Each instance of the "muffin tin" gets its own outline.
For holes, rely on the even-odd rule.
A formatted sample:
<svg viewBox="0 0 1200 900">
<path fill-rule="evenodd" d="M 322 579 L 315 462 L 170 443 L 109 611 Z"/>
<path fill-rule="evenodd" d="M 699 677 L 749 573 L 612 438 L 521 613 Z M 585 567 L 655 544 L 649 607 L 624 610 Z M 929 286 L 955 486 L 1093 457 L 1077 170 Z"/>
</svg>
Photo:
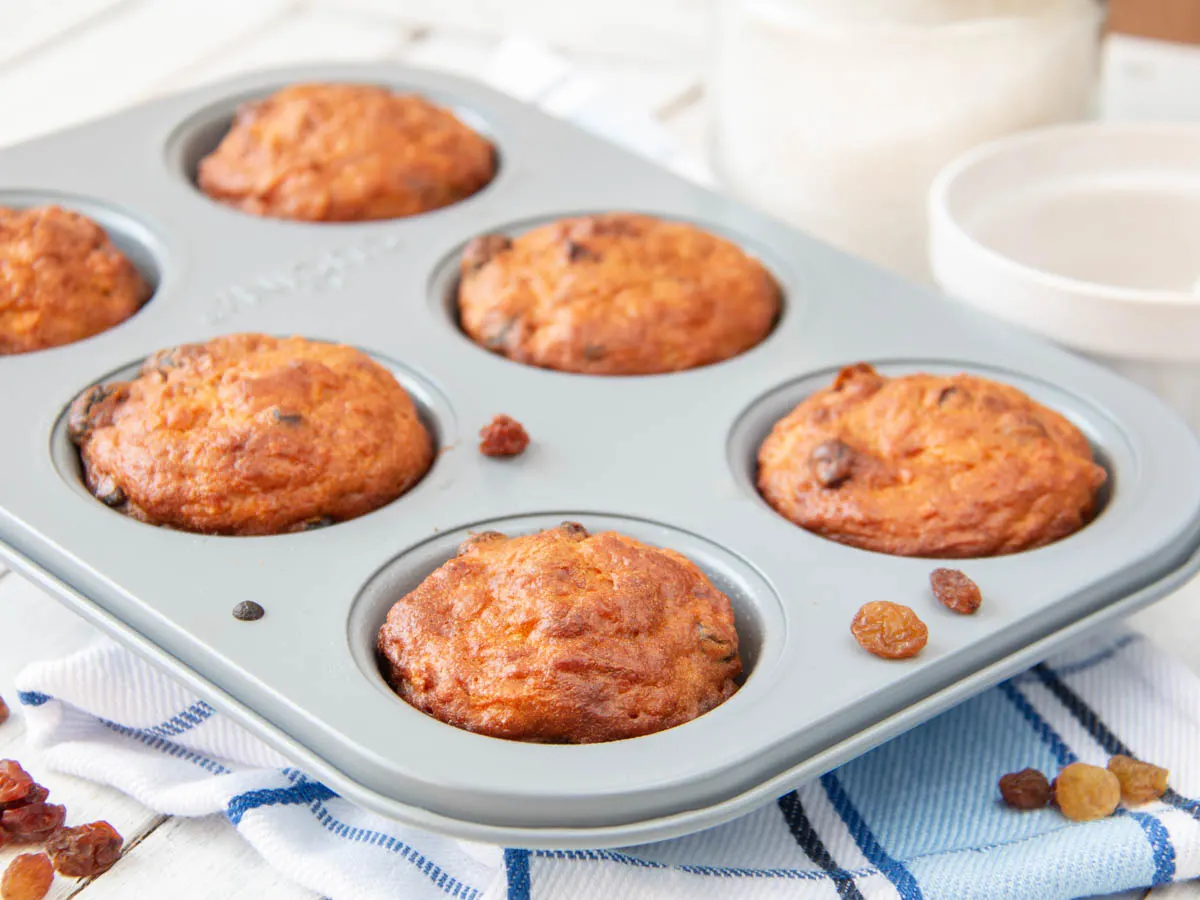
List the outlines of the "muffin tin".
<svg viewBox="0 0 1200 900">
<path fill-rule="evenodd" d="M 395 819 L 467 838 L 532 847 L 604 847 L 667 838 L 709 826 L 750 810 L 1044 657 L 1053 646 L 1166 594 L 1200 567 L 1200 446 L 1187 427 L 1150 394 L 1100 368 L 868 266 L 485 87 L 440 75 L 384 65 L 273 71 L 160 100 L 0 153 L 0 204 L 57 202 L 98 218 L 157 285 L 154 298 L 132 320 L 84 342 L 0 361 L 0 550 L 17 567 L 348 798 Z M 672 547 L 692 557 L 733 598 L 749 671 L 741 691 L 719 708 L 679 728 L 627 741 L 585 746 L 524 745 L 459 731 L 416 712 L 387 690 L 373 656 L 374 635 L 390 604 L 448 557 L 470 530 L 531 531 L 566 519 Z M 293 334 L 357 345 L 390 367 L 420 405 L 440 448 L 432 471 L 409 494 L 370 515 L 318 531 L 257 539 L 203 536 L 149 527 L 110 510 L 87 494 L 64 429 L 64 410 L 81 388 L 125 372 L 156 349 L 235 331 Z M 1067 415 L 1086 433 L 1112 476 L 1100 515 L 1079 534 L 1029 553 L 957 563 L 982 585 L 986 605 L 972 618 L 944 611 L 929 596 L 930 560 L 889 557 L 836 544 L 804 531 L 773 512 L 754 491 L 755 450 L 773 423 L 845 364 L 868 359 L 886 373 L 970 371 L 1011 383 Z M 733 360 L 681 374 L 589 378 L 520 366 L 475 346 L 457 328 L 453 311 L 456 255 L 467 240 L 485 230 L 517 231 L 562 215 L 614 209 L 636 210 L 697 223 L 736 240 L 773 270 L 784 290 L 784 314 L 766 342 Z M 453 107 L 497 142 L 501 168 L 494 183 L 463 203 L 411 219 L 359 224 L 308 224 L 253 218 L 207 200 L 190 183 L 196 160 L 219 140 L 237 103 L 303 80 L 353 80 L 416 90 Z M 930 624 L 931 643 L 915 661 L 889 662 L 864 654 L 848 631 L 859 605 L 878 598 L 909 604 Z M 476 431 L 500 411 L 523 421 L 535 441 L 523 457 L 486 459 L 476 449 Z M 244 599 L 263 604 L 265 619 L 240 623 L 230 612 Z"/>
</svg>

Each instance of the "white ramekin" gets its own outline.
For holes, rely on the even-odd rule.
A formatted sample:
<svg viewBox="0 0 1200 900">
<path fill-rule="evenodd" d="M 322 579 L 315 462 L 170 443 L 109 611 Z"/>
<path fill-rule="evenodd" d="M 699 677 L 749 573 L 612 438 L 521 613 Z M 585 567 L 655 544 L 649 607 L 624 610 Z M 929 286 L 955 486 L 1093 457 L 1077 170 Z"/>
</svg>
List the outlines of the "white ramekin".
<svg viewBox="0 0 1200 900">
<path fill-rule="evenodd" d="M 963 155 L 940 174 L 930 191 L 930 255 L 934 278 L 949 295 L 1103 361 L 1161 394 L 1200 429 L 1200 124 L 1091 123 L 1040 129 L 990 143 Z"/>
</svg>

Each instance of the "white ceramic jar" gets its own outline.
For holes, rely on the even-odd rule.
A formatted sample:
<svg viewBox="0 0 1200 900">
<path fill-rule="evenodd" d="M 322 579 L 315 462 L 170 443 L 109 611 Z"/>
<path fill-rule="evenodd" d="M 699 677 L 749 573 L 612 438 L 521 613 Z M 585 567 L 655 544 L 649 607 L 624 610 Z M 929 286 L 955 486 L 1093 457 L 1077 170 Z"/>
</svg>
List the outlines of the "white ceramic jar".
<svg viewBox="0 0 1200 900">
<path fill-rule="evenodd" d="M 1091 110 L 1097 74 L 1099 9 L 1094 0 L 719 0 L 711 87 L 715 168 L 727 187 L 737 196 L 827 241 L 915 278 L 927 279 L 925 197 L 937 172 L 959 153 L 992 138 L 1039 125 L 1082 118 Z"/>
</svg>

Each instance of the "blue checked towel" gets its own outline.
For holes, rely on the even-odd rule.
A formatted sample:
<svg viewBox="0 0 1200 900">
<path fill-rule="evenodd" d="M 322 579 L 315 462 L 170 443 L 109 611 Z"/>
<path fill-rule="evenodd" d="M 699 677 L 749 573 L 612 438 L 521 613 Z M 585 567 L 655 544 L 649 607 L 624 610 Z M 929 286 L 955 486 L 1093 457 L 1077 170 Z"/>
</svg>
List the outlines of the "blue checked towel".
<svg viewBox="0 0 1200 900">
<path fill-rule="evenodd" d="M 1139 636 L 1124 635 L 1094 640 L 1045 663 L 734 822 L 682 839 L 613 851 L 530 851 L 469 844 L 398 825 L 347 803 L 170 680 L 108 641 L 66 659 L 32 665 L 18 676 L 17 689 L 31 739 L 42 751 L 45 766 L 110 785 L 167 814 L 193 816 L 221 813 L 279 872 L 333 900 L 446 900 L 591 900 L 685 898 L 966 900 L 1063 900 L 1200 876 L 1200 696 L 1200 679 Z M 1076 759 L 1102 765 L 1114 753 L 1134 755 L 1170 768 L 1172 789 L 1161 801 L 1088 824 L 1070 823 L 1053 808 L 1032 812 L 1011 811 L 1001 803 L 995 783 L 1002 774 L 1032 765 L 1050 775 Z"/>
<path fill-rule="evenodd" d="M 615 851 L 547 852 L 469 844 L 401 826 L 352 806 L 158 672 L 107 641 L 70 658 L 31 666 L 19 675 L 17 687 L 30 736 L 52 768 L 113 786 L 164 813 L 189 817 L 222 813 L 270 864 L 293 880 L 334 900 L 550 900 L 660 900 L 672 898 L 971 900 L 1063 900 L 1200 877 L 1200 781 L 1200 679 L 1141 639 L 1128 635 L 1093 642 L 1032 670 L 735 822 L 683 839 Z M 709 180 L 702 166 L 672 150 L 672 142 L 646 113 L 617 106 L 537 44 L 516 40 L 501 48 L 490 76 L 498 87 L 645 154 L 694 179 Z M 1093 823 L 1073 825 L 1052 809 L 1022 813 L 1003 808 L 995 786 L 1000 775 L 1032 765 L 1050 774 L 1076 759 L 1102 764 L 1115 752 L 1139 756 L 1172 769 L 1172 790 L 1161 802 Z"/>
</svg>

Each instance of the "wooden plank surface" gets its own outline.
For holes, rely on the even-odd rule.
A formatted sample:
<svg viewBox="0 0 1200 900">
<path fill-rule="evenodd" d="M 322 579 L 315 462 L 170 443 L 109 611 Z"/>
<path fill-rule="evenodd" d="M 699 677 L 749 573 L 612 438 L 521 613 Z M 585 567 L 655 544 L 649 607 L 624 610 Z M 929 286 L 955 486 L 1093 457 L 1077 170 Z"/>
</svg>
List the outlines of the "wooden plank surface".
<svg viewBox="0 0 1200 900">
<path fill-rule="evenodd" d="M 517 33 L 549 41 L 611 99 L 658 115 L 703 178 L 706 134 L 701 78 L 706 62 L 709 0 L 611 0 L 586 7 L 560 0 L 79 0 L 10 0 L 0 3 L 0 143 L 10 142 L 108 112 L 150 95 L 257 68 L 306 62 L 393 59 L 476 77 L 484 74 L 502 35 Z M 93 881 L 59 880 L 50 898 L 79 897 L 87 900 L 160 896 L 167 890 L 178 900 L 205 898 L 307 900 L 317 897 L 270 869 L 221 817 L 192 820 L 163 817 L 113 790 L 46 771 L 24 738 L 23 720 L 12 691 L 13 675 L 31 661 L 67 655 L 95 638 L 94 629 L 0 565 L 0 621 L 18 634 L 0 655 L 0 690 L 14 708 L 14 717 L 0 729 L 0 755 L 20 758 L 68 807 L 73 823 L 107 817 L 125 834 L 131 847 L 115 869 Z M 1135 619 L 1139 626 L 1170 646 L 1200 672 L 1200 648 L 1190 636 L 1200 632 L 1200 589 L 1195 585 Z M 1200 898 L 1200 887 L 1185 885 L 1153 892 L 1155 900 Z M 15 854 L 0 850 L 0 868 Z"/>
</svg>

